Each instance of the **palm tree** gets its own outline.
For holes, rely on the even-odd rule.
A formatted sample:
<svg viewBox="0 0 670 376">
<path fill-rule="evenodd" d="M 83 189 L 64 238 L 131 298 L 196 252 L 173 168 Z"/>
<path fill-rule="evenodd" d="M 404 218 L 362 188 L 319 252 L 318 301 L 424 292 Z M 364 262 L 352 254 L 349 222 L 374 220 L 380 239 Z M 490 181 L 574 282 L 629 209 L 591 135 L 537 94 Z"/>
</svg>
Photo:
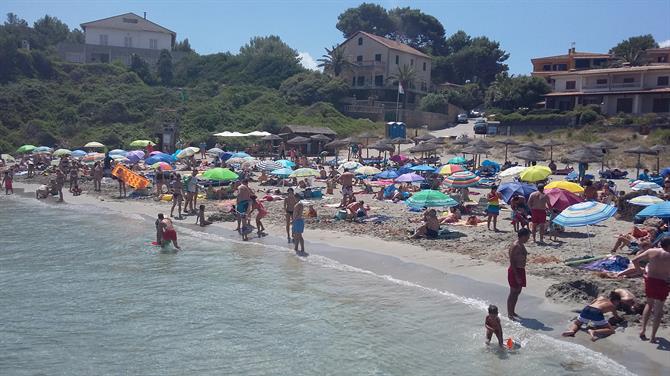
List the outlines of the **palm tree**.
<svg viewBox="0 0 670 376">
<path fill-rule="evenodd" d="M 323 68 L 325 73 L 331 74 L 335 77 L 337 77 L 341 74 L 344 69 L 348 67 L 351 63 L 347 61 L 345 53 L 344 48 L 341 46 L 334 45 L 331 49 L 325 48 L 326 52 L 320 59 L 316 59 L 321 63 L 317 66 Z"/>
<path fill-rule="evenodd" d="M 391 80 L 398 81 L 402 87 L 404 92 L 403 99 L 403 105 L 406 109 L 407 101 L 407 91 L 412 85 L 416 77 L 416 72 L 414 68 L 405 64 L 401 67 L 398 67 L 397 73 L 390 75 L 389 78 Z"/>
</svg>

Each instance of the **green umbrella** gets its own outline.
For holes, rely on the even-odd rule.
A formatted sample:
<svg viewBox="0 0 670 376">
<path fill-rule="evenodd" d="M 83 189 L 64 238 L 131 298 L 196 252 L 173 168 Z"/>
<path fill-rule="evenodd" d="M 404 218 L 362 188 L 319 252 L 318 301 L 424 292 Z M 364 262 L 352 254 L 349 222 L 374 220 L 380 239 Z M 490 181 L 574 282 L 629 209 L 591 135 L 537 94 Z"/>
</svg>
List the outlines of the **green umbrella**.
<svg viewBox="0 0 670 376">
<path fill-rule="evenodd" d="M 57 149 L 53 154 L 54 157 L 61 157 L 66 155 L 70 155 L 72 153 L 70 150 L 66 149 Z"/>
<path fill-rule="evenodd" d="M 457 156 L 457 157 L 452 158 L 446 163 L 451 164 L 466 164 L 466 162 L 467 162 L 465 158 L 461 156 Z"/>
<path fill-rule="evenodd" d="M 32 145 L 26 144 L 28 145 L 24 145 L 18 148 L 16 152 L 22 154 L 29 153 L 33 151 L 36 147 L 33 145 Z"/>
<path fill-rule="evenodd" d="M 449 196 L 437 190 L 423 190 L 410 197 L 407 201 L 407 205 L 413 208 L 434 207 L 450 207 L 457 206 L 459 202 L 457 202 Z"/>
<path fill-rule="evenodd" d="M 203 177 L 210 180 L 221 181 L 231 180 L 235 180 L 239 178 L 237 174 L 230 170 L 226 168 L 213 168 L 203 173 Z"/>
<path fill-rule="evenodd" d="M 143 148 L 147 146 L 148 145 L 155 145 L 155 143 L 149 140 L 135 140 L 130 143 L 130 147 L 141 148 Z"/>
</svg>

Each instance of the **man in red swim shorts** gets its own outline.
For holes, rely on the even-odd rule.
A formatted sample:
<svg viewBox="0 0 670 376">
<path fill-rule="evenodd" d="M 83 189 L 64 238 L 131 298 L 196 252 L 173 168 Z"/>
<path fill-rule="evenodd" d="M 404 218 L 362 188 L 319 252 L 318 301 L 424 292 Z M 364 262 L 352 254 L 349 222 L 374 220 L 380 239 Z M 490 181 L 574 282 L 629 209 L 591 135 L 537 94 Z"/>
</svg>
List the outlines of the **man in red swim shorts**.
<svg viewBox="0 0 670 376">
<path fill-rule="evenodd" d="M 661 322 L 664 304 L 670 292 L 670 237 L 667 236 L 660 241 L 661 248 L 655 248 L 649 249 L 638 255 L 631 260 L 638 272 L 644 273 L 640 266 L 640 261 L 649 261 L 646 267 L 645 284 L 645 293 L 647 298 L 642 319 L 642 328 L 640 334 L 640 339 L 647 340 L 646 333 L 646 327 L 650 317 L 653 313 L 652 331 L 650 340 L 653 344 L 657 342 L 656 334 Z"/>
<path fill-rule="evenodd" d="M 510 265 L 508 269 L 508 282 L 510 286 L 510 292 L 507 301 L 507 305 L 508 317 L 512 320 L 516 320 L 520 318 L 515 312 L 515 309 L 518 299 L 523 287 L 526 287 L 526 278 L 525 269 L 528 253 L 525 247 L 525 243 L 530 239 L 530 230 L 523 228 L 517 232 L 517 240 L 509 247 L 509 253 Z"/>
<path fill-rule="evenodd" d="M 536 242 L 536 233 L 539 227 L 540 239 L 540 243 L 543 243 L 544 234 L 546 229 L 546 213 L 550 206 L 549 200 L 544 191 L 544 184 L 539 184 L 536 192 L 531 193 L 528 199 L 528 205 L 531 211 L 532 233 L 533 241 Z"/>
<path fill-rule="evenodd" d="M 177 250 L 182 249 L 178 246 L 177 239 L 177 235 L 172 223 L 171 219 L 165 218 L 161 221 L 162 235 L 162 242 L 161 246 L 164 247 L 171 242 Z"/>
</svg>

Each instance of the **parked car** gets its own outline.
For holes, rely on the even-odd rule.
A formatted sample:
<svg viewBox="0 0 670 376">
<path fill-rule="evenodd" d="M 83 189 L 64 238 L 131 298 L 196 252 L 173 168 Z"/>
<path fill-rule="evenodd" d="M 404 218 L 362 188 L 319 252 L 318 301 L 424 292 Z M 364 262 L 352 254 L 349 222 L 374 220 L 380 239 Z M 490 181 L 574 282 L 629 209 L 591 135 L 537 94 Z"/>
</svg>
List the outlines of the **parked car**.
<svg viewBox="0 0 670 376">
<path fill-rule="evenodd" d="M 474 133 L 477 134 L 487 134 L 487 123 L 485 122 L 477 122 L 479 123 L 475 123 L 473 127 L 474 129 Z"/>
<path fill-rule="evenodd" d="M 459 114 L 458 113 L 457 119 L 458 123 L 466 123 L 468 122 L 468 118 L 467 114 L 463 113 Z"/>
<path fill-rule="evenodd" d="M 477 118 L 476 118 L 474 122 L 476 124 L 482 123 L 485 124 L 487 123 L 487 120 L 485 118 L 481 117 Z"/>
</svg>

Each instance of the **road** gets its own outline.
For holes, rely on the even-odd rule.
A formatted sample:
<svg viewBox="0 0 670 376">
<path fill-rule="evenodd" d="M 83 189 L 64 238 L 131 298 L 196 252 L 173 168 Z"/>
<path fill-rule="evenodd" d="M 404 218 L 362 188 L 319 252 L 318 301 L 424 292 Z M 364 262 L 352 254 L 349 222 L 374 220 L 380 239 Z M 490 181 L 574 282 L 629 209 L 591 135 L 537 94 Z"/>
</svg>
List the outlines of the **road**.
<svg viewBox="0 0 670 376">
<path fill-rule="evenodd" d="M 433 136 L 438 137 L 446 137 L 467 135 L 471 138 L 475 136 L 474 131 L 474 119 L 468 119 L 468 123 L 461 124 L 457 124 L 456 126 L 436 131 L 430 132 Z"/>
</svg>

